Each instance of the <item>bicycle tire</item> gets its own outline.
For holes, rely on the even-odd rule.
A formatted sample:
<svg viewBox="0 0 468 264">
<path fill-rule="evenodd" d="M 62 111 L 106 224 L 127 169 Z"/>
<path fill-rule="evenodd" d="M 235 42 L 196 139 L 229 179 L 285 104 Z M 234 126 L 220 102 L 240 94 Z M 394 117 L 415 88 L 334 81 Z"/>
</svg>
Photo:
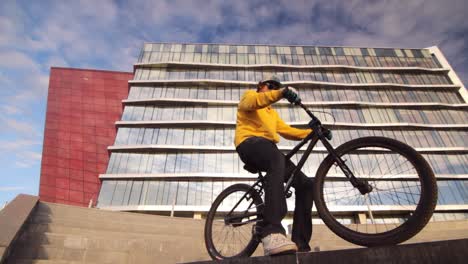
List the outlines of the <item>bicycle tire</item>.
<svg viewBox="0 0 468 264">
<path fill-rule="evenodd" d="M 207 215 L 204 231 L 205 245 L 209 254 L 213 260 L 218 260 L 242 257 L 250 257 L 256 249 L 259 243 L 259 239 L 257 239 L 255 233 L 256 229 L 255 224 L 252 226 L 252 230 L 246 235 L 242 237 L 249 236 L 247 239 L 246 246 L 233 254 L 227 254 L 221 251 L 217 246 L 214 240 L 213 233 L 213 224 L 216 218 L 220 216 L 216 214 L 223 214 L 224 213 L 218 210 L 222 202 L 226 201 L 230 195 L 232 195 L 237 192 L 242 193 L 239 195 L 246 193 L 250 190 L 251 186 L 244 184 L 235 184 L 228 187 L 220 193 L 213 203 Z M 256 190 L 252 189 L 249 194 L 255 206 L 255 212 L 260 214 L 260 219 L 263 201 L 261 197 Z M 228 225 L 224 222 L 223 228 L 230 225 Z M 239 201 L 240 196 L 234 201 Z M 247 203 L 251 203 L 251 201 L 247 201 Z M 230 228 L 236 228 L 235 226 Z"/>
<path fill-rule="evenodd" d="M 393 139 L 382 137 L 365 137 L 352 140 L 341 145 L 335 151 L 338 156 L 342 157 L 347 154 L 352 155 L 356 155 L 358 149 L 363 148 L 385 148 L 395 152 L 384 154 L 382 155 L 401 155 L 405 158 L 413 165 L 421 187 L 414 188 L 420 191 L 419 199 L 414 211 L 410 213 L 406 221 L 393 229 L 378 233 L 378 227 L 374 222 L 376 233 L 365 233 L 357 228 L 353 230 L 349 227 L 356 224 L 349 224 L 341 223 L 328 208 L 324 194 L 324 183 L 331 167 L 336 163 L 331 153 L 326 157 L 320 165 L 316 174 L 316 183 L 314 187 L 314 197 L 319 215 L 327 226 L 336 234 L 342 238 L 352 243 L 367 247 L 398 244 L 409 239 L 421 231 L 431 218 L 437 202 L 437 188 L 435 176 L 431 168 L 425 159 L 416 150 L 404 143 Z M 351 185 L 350 181 L 346 179 L 345 183 Z M 372 207 L 367 204 L 370 212 Z M 391 183 L 391 186 L 397 186 L 397 184 Z M 361 165 L 364 162 L 359 161 Z M 345 195 L 350 194 L 345 192 Z"/>
</svg>

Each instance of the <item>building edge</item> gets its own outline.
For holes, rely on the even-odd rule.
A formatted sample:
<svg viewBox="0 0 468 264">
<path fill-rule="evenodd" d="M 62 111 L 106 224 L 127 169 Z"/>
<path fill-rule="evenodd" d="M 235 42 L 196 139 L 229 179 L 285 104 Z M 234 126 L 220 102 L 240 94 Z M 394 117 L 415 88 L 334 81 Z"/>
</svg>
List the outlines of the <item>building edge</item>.
<svg viewBox="0 0 468 264">
<path fill-rule="evenodd" d="M 464 100 L 464 101 L 468 103 L 468 92 L 462 81 L 460 79 L 450 64 L 441 51 L 438 47 L 439 46 L 434 46 L 426 48 L 437 58 L 437 59 L 443 68 L 446 68 L 450 69 L 448 73 L 448 76 L 453 83 L 453 84 L 458 85 L 460 86 L 459 93 Z"/>
</svg>

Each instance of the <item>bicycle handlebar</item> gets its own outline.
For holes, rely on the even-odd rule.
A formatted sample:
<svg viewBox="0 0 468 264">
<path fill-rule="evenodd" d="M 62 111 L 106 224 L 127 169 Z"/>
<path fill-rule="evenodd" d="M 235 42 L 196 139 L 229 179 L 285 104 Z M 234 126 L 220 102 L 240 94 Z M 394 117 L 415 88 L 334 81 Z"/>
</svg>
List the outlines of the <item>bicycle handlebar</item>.
<svg viewBox="0 0 468 264">
<path fill-rule="evenodd" d="M 297 105 L 301 107 L 312 119 L 312 120 L 320 122 L 320 121 L 308 108 L 304 105 L 303 105 L 301 101 L 298 102 L 294 104 Z"/>
<path fill-rule="evenodd" d="M 309 125 L 312 129 L 314 126 L 314 125 L 318 125 L 318 127 L 321 127 L 322 132 L 318 132 L 323 134 L 328 140 L 331 140 L 332 138 L 332 134 L 330 130 L 326 128 L 323 127 L 320 120 L 304 105 L 303 105 L 301 101 L 300 100 L 294 104 L 299 106 L 310 116 L 312 120 L 309 124 Z"/>
</svg>

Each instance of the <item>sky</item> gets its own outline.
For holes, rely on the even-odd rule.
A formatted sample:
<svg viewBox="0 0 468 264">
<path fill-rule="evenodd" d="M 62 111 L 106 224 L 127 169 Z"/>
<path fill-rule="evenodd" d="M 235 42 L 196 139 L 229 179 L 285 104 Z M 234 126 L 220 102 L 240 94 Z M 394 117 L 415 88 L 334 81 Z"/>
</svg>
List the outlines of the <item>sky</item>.
<svg viewBox="0 0 468 264">
<path fill-rule="evenodd" d="M 131 71 L 144 42 L 225 43 L 266 44 L 294 44 L 336 46 L 420 48 L 438 45 L 464 84 L 468 84 L 468 0 L 381 0 L 375 1 L 367 0 L 270 0 L 266 1 L 248 0 L 217 1 L 213 0 L 143 0 L 121 1 L 106 0 L 40 1 L 0 0 L 0 208 L 20 193 L 38 195 L 45 114 L 50 67 L 65 67 Z"/>
</svg>

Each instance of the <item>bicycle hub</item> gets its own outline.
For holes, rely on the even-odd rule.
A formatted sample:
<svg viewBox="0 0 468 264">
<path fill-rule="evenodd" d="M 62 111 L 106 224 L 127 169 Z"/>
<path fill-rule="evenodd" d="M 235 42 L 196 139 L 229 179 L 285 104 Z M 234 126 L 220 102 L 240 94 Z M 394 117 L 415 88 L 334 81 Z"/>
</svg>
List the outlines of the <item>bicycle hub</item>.
<svg viewBox="0 0 468 264">
<path fill-rule="evenodd" d="M 370 193 L 373 189 L 371 185 L 365 180 L 362 180 L 358 179 L 358 183 L 356 187 L 358 188 L 359 192 L 363 195 Z"/>
</svg>

